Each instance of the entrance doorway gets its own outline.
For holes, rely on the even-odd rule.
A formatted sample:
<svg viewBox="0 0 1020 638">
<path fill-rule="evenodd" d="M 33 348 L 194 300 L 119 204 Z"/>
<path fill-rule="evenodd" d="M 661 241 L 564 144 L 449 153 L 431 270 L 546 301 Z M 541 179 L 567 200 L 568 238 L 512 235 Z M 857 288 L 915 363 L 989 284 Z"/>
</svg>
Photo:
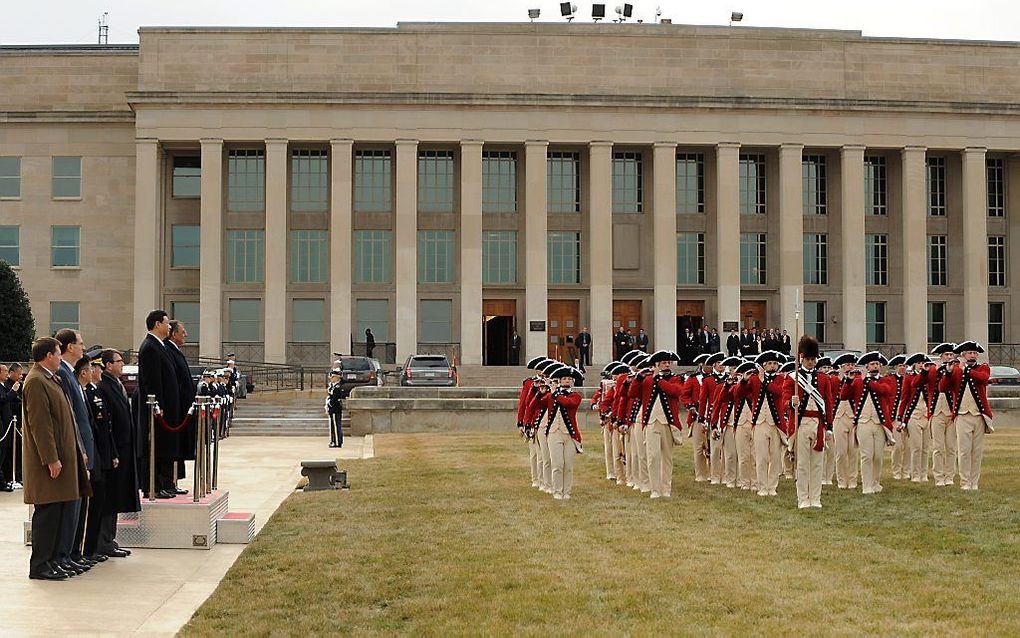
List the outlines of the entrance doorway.
<svg viewBox="0 0 1020 638">
<path fill-rule="evenodd" d="M 740 311 L 742 326 L 748 330 L 755 328 L 764 329 L 765 327 L 767 312 L 767 302 L 763 301 L 742 301 L 740 305 Z"/>
<path fill-rule="evenodd" d="M 637 341 L 641 327 L 642 300 L 613 300 L 613 326 L 615 359 L 619 359 L 624 354 L 632 348 L 638 348 Z M 631 345 L 616 344 L 616 336 L 620 328 L 629 333 Z"/>
<path fill-rule="evenodd" d="M 483 300 L 483 365 L 494 366 L 519 365 L 520 352 L 516 352 L 518 361 L 514 361 L 514 354 L 511 347 L 511 338 L 515 328 L 516 304 L 514 300 Z"/>
<path fill-rule="evenodd" d="M 695 356 L 701 352 L 701 346 L 697 338 L 697 331 L 704 326 L 704 312 L 705 302 L 698 300 L 677 300 L 676 305 L 676 335 L 677 351 L 681 359 L 681 364 L 688 365 L 692 363 Z"/>
<path fill-rule="evenodd" d="M 566 347 L 566 337 L 573 337 L 578 333 L 579 307 L 579 300 L 548 300 L 548 357 L 564 362 L 568 358 Z"/>
</svg>

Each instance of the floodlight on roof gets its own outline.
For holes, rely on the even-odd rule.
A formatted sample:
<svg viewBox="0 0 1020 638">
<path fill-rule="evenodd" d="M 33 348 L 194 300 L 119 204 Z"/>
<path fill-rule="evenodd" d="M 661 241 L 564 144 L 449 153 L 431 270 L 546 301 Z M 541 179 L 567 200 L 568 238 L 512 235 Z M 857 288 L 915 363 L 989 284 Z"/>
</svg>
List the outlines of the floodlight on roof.
<svg viewBox="0 0 1020 638">
<path fill-rule="evenodd" d="M 730 27 L 735 22 L 741 22 L 744 16 L 742 12 L 733 11 L 735 12 L 731 12 L 730 21 Z"/>
<path fill-rule="evenodd" d="M 615 12 L 619 16 L 616 22 L 624 22 L 627 18 L 631 18 L 633 14 L 633 6 L 630 4 L 625 4 L 621 5 L 617 5 L 615 8 Z"/>
<path fill-rule="evenodd" d="M 577 6 L 569 2 L 561 2 L 560 5 L 561 16 L 565 18 L 568 22 L 573 20 L 575 14 L 577 10 Z"/>
<path fill-rule="evenodd" d="M 594 22 L 597 22 L 605 17 L 605 4 L 599 3 L 601 4 L 592 4 L 592 17 Z"/>
<path fill-rule="evenodd" d="M 534 8 L 536 9 L 529 9 L 528 11 L 528 15 L 531 20 L 532 21 L 536 20 L 535 19 L 540 17 L 540 9 Z"/>
</svg>

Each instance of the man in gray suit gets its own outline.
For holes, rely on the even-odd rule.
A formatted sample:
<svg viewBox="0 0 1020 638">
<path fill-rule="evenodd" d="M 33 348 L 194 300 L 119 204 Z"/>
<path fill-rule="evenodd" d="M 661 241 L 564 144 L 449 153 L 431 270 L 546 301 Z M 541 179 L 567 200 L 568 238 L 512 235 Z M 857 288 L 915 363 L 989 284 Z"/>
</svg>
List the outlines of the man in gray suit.
<svg viewBox="0 0 1020 638">
<path fill-rule="evenodd" d="M 77 432 L 76 434 L 86 458 L 86 469 L 91 473 L 100 466 L 95 462 L 96 451 L 93 437 L 89 410 L 86 404 L 82 387 L 75 377 L 74 368 L 75 363 L 84 356 L 83 341 L 79 332 L 71 329 L 62 329 L 56 333 L 55 338 L 60 343 L 61 362 L 55 374 L 60 381 L 63 392 L 69 401 Z M 67 513 L 62 522 L 60 546 L 56 563 L 68 571 L 75 571 L 80 574 L 91 568 L 95 563 L 81 556 L 81 552 L 84 536 L 84 514 L 87 510 L 87 499 L 82 499 L 75 504 L 64 509 Z"/>
</svg>

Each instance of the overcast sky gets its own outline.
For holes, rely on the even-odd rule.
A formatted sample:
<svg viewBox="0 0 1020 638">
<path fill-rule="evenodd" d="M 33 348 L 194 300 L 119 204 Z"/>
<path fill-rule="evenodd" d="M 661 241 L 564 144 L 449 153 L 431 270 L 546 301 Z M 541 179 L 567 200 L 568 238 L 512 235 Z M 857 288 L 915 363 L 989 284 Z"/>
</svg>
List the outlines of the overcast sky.
<svg viewBox="0 0 1020 638">
<path fill-rule="evenodd" d="M 180 25 L 187 26 L 394 26 L 397 22 L 425 21 L 466 21 L 501 22 L 526 21 L 528 8 L 541 9 L 540 21 L 560 21 L 558 2 L 541 0 L 71 0 L 1 0 L 0 44 L 91 43 L 97 42 L 97 21 L 104 12 L 109 12 L 110 43 L 137 43 L 138 26 Z M 732 10 L 744 12 L 743 25 L 846 29 L 863 31 L 865 35 L 999 40 L 1020 41 L 1020 0 L 760 0 L 635 0 L 633 18 L 653 22 L 657 5 L 665 17 L 682 24 L 725 24 Z M 575 0 L 578 22 L 590 21 L 591 3 Z M 620 1 L 605 2 L 610 18 Z"/>
</svg>

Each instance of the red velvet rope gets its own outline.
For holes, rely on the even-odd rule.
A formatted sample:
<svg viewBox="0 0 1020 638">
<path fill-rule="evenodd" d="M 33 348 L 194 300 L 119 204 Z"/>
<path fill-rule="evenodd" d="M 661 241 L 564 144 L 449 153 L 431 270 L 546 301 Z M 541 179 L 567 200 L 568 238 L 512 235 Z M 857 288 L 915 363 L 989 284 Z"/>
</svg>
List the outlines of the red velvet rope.
<svg viewBox="0 0 1020 638">
<path fill-rule="evenodd" d="M 183 430 L 190 422 L 193 414 L 188 414 L 178 427 L 172 427 L 166 422 L 162 413 L 156 415 L 162 428 L 168 432 L 173 433 L 177 433 Z"/>
</svg>

